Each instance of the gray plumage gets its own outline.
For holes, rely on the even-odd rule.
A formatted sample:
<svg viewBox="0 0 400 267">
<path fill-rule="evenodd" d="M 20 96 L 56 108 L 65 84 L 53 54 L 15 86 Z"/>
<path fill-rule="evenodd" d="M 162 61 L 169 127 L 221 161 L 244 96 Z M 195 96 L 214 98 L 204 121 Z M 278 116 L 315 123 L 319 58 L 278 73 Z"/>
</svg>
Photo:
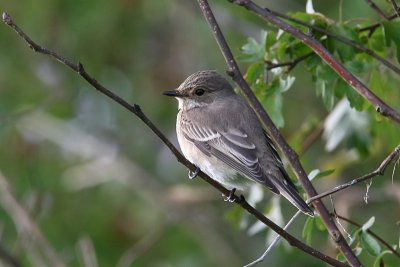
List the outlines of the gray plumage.
<svg viewBox="0 0 400 267">
<path fill-rule="evenodd" d="M 294 185 L 288 176 L 278 155 L 270 139 L 263 129 L 255 113 L 242 98 L 236 95 L 228 81 L 215 71 L 199 71 L 188 77 L 176 90 L 163 92 L 163 94 L 176 97 L 179 103 L 179 109 L 176 128 L 179 143 L 184 156 L 208 175 L 230 189 L 235 188 L 242 190 L 249 186 L 252 182 L 258 182 L 277 194 L 281 194 L 300 210 L 313 217 L 313 212 L 299 195 Z"/>
</svg>

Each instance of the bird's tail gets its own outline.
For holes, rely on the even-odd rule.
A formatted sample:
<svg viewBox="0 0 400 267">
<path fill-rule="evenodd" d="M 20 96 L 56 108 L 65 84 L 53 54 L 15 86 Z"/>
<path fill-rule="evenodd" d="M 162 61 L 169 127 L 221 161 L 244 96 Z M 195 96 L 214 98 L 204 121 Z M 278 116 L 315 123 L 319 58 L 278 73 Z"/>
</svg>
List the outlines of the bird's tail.
<svg viewBox="0 0 400 267">
<path fill-rule="evenodd" d="M 315 216 L 313 211 L 300 196 L 297 190 L 292 182 L 285 172 L 284 174 L 283 172 L 283 177 L 280 179 L 274 179 L 274 184 L 283 196 L 288 200 L 296 207 L 301 211 L 307 215 L 311 216 L 311 217 Z"/>
</svg>

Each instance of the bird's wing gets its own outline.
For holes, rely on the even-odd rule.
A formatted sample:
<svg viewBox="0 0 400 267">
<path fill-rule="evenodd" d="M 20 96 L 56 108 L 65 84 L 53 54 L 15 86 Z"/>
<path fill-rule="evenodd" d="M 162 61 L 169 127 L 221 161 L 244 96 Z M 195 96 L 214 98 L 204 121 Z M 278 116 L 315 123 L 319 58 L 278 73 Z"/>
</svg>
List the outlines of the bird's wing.
<svg viewBox="0 0 400 267">
<path fill-rule="evenodd" d="M 253 180 L 263 184 L 275 193 L 279 194 L 279 191 L 276 187 L 263 172 L 259 163 L 256 151 L 256 146 L 249 139 L 247 134 L 238 130 L 220 131 L 203 126 L 197 125 L 192 122 L 184 121 L 181 125 L 181 129 L 184 136 L 189 140 L 195 144 L 198 149 L 208 156 L 214 156 L 232 168 Z"/>
</svg>

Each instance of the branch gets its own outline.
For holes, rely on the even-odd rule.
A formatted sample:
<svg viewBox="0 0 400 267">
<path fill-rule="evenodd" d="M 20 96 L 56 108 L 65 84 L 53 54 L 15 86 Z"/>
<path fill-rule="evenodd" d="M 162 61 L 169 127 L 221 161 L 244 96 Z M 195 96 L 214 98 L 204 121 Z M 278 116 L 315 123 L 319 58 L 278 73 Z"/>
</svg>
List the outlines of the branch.
<svg viewBox="0 0 400 267">
<path fill-rule="evenodd" d="M 314 54 L 314 52 L 311 52 L 296 58 L 293 60 L 281 63 L 274 63 L 270 61 L 266 60 L 265 62 L 267 65 L 267 70 L 269 70 L 280 67 L 284 67 L 287 66 L 288 68 L 288 72 L 295 68 L 297 64 L 306 59 Z"/>
<path fill-rule="evenodd" d="M 380 242 L 386 247 L 395 255 L 400 258 L 400 253 L 397 251 L 389 244 L 387 242 L 372 231 L 369 229 L 367 229 L 367 232 Z M 360 228 L 363 226 L 347 218 L 337 214 L 332 214 L 333 217 L 336 217 L 349 223 Z"/>
<path fill-rule="evenodd" d="M 38 45 L 18 27 L 7 13 L 3 13 L 3 21 L 9 26 L 16 31 L 19 36 L 25 41 L 32 50 L 38 53 L 47 55 L 57 60 L 70 68 L 81 76 L 98 91 L 110 98 L 134 114 L 148 126 L 162 141 L 170 150 L 181 164 L 182 164 L 192 171 L 196 171 L 196 166 L 189 162 L 172 144 L 166 137 L 147 117 L 142 111 L 139 105 L 135 104 L 131 105 L 121 98 L 110 91 L 99 83 L 85 71 L 83 65 L 79 63 L 75 64 L 70 61 L 59 54 Z M 239 205 L 263 223 L 287 240 L 292 246 L 296 247 L 312 256 L 320 259 L 334 266 L 349 266 L 341 262 L 320 252 L 305 244 L 284 230 L 266 217 L 259 211 L 252 207 L 241 195 L 240 197 L 234 194 L 229 194 L 232 192 L 227 189 L 204 173 L 200 171 L 198 175 L 207 182 L 226 196 L 230 195 L 232 201 Z"/>
<path fill-rule="evenodd" d="M 273 14 L 269 9 L 263 8 L 250 0 L 230 0 L 230 1 L 251 11 L 276 26 L 280 29 L 289 33 L 301 41 L 312 49 L 317 54 L 341 77 L 360 95 L 362 96 L 375 107 L 376 111 L 383 116 L 387 117 L 400 124 L 400 113 L 389 106 L 371 91 L 356 77 L 350 72 L 329 53 L 318 41 L 307 35 L 298 29 L 286 23 Z"/>
<path fill-rule="evenodd" d="M 390 1 L 397 16 L 400 17 L 400 11 L 399 7 L 396 2 L 395 0 L 390 0 Z"/>
<path fill-rule="evenodd" d="M 228 66 L 228 73 L 239 86 L 244 95 L 247 99 L 259 118 L 265 129 L 267 129 L 276 143 L 283 152 L 291 165 L 296 175 L 309 197 L 317 195 L 317 193 L 307 176 L 299 160 L 298 156 L 293 149 L 289 146 L 264 109 L 253 93 L 251 89 L 244 79 L 241 73 L 230 49 L 226 41 L 207 1 L 208 0 L 198 0 L 199 5 L 205 18 L 209 24 L 213 34 L 218 44 Z M 321 201 L 312 202 L 321 217 L 332 238 L 349 263 L 353 266 L 361 266 L 361 264 L 358 260 L 335 224 L 331 218 L 327 209 Z"/>
<path fill-rule="evenodd" d="M 378 27 L 382 26 L 382 22 L 377 22 L 379 23 L 375 23 L 368 26 L 363 27 L 358 29 L 359 32 L 366 31 L 370 31 L 370 36 L 374 30 Z M 390 21 L 398 17 L 397 13 L 390 15 L 387 20 Z"/>
<path fill-rule="evenodd" d="M 398 155 L 400 154 L 400 145 L 398 145 L 382 162 L 378 168 L 374 171 L 357 178 L 349 182 L 335 187 L 325 192 L 315 196 L 309 199 L 308 202 L 310 203 L 316 200 L 338 192 L 361 182 L 372 178 L 378 176 L 382 176 L 390 162 Z"/>
<path fill-rule="evenodd" d="M 380 56 L 372 50 L 367 48 L 356 42 L 352 40 L 335 33 L 329 31 L 323 28 L 303 21 L 289 16 L 273 10 L 267 10 L 273 15 L 295 23 L 309 28 L 313 30 L 317 31 L 333 38 L 345 44 L 365 53 L 374 58 L 396 73 L 400 75 L 400 68 L 395 65 L 386 59 Z"/>
<path fill-rule="evenodd" d="M 388 20 L 388 16 L 371 0 L 366 0 L 369 6 L 382 18 L 386 20 Z"/>
</svg>

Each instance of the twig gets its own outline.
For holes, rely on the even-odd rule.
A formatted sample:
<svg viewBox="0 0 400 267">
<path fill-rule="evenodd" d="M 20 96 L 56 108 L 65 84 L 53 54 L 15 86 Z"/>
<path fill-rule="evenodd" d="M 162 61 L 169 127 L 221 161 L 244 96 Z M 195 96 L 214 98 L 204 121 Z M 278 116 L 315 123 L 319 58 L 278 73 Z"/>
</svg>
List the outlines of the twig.
<svg viewBox="0 0 400 267">
<path fill-rule="evenodd" d="M 396 2 L 395 0 L 390 0 L 390 1 L 392 5 L 394 10 L 398 17 L 400 17 L 400 12 L 399 7 Z"/>
<path fill-rule="evenodd" d="M 371 8 L 382 18 L 386 20 L 388 20 L 388 16 L 371 0 L 366 0 L 366 1 Z"/>
<path fill-rule="evenodd" d="M 203 14 L 210 26 L 214 36 L 218 44 L 228 66 L 228 73 L 237 84 L 255 111 L 264 127 L 264 128 L 268 130 L 271 136 L 285 155 L 292 167 L 296 175 L 309 197 L 317 195 L 317 192 L 309 180 L 299 160 L 298 156 L 292 148 L 287 143 L 266 112 L 261 104 L 255 96 L 251 89 L 244 79 L 241 73 L 230 49 L 212 12 L 207 0 L 198 0 L 198 2 Z M 321 201 L 317 201 L 312 203 L 321 217 L 332 238 L 344 256 L 352 266 L 362 266 L 332 220 L 327 209 Z"/>
<path fill-rule="evenodd" d="M 295 68 L 297 64 L 306 59 L 314 54 L 313 52 L 310 52 L 295 59 L 290 61 L 279 63 L 274 63 L 270 61 L 266 60 L 265 62 L 267 65 L 267 70 L 269 70 L 280 67 L 284 67 L 287 66 L 288 68 L 288 72 L 289 72 L 294 68 Z"/>
<path fill-rule="evenodd" d="M 281 237 L 280 235 L 277 235 L 273 240 L 271 243 L 261 256 L 257 259 L 250 263 L 245 265 L 244 267 L 250 267 L 255 265 L 261 262 L 263 262 L 268 253 L 272 250 L 275 245 L 280 241 Z M 301 213 L 301 212 L 299 209 L 287 223 L 284 227 L 283 229 L 286 230 L 289 228 L 294 221 Z"/>
<path fill-rule="evenodd" d="M 314 51 L 318 55 L 341 77 L 360 95 L 366 99 L 371 104 L 375 107 L 376 111 L 383 116 L 387 117 L 400 124 L 400 113 L 395 110 L 388 105 L 377 96 L 356 77 L 350 72 L 329 53 L 326 48 L 321 45 L 318 41 L 294 27 L 286 23 L 273 14 L 269 9 L 261 7 L 250 0 L 230 0 L 230 1 L 251 11 L 276 26 L 280 29 L 289 33 L 300 40 Z"/>
<path fill-rule="evenodd" d="M 374 58 L 393 71 L 398 74 L 400 74 L 400 68 L 395 65 L 386 59 L 380 56 L 372 50 L 367 48 L 356 42 L 352 40 L 340 35 L 327 30 L 323 28 L 303 21 L 289 16 L 285 14 L 271 10 L 267 10 L 272 14 L 283 19 L 287 20 L 306 27 L 324 34 L 358 50 L 363 52 Z"/>
<path fill-rule="evenodd" d="M 378 168 L 374 171 L 357 178 L 349 182 L 335 187 L 327 191 L 312 197 L 308 200 L 308 204 L 318 199 L 320 199 L 338 192 L 361 182 L 372 178 L 378 176 L 382 176 L 390 162 L 400 153 L 400 145 L 398 145 L 382 162 Z"/>
<path fill-rule="evenodd" d="M 33 41 L 15 24 L 10 16 L 4 12 L 3 15 L 3 21 L 18 33 L 18 34 L 28 45 L 33 51 L 50 56 L 72 69 L 81 76 L 97 90 L 113 100 L 134 114 L 148 126 L 163 142 L 171 151 L 180 163 L 187 167 L 190 171 L 195 171 L 196 166 L 189 162 L 172 144 L 166 137 L 147 117 L 142 111 L 139 105 L 135 104 L 131 105 L 121 98 L 110 91 L 99 83 L 85 71 L 81 63 L 75 64 L 69 60 L 58 54 L 45 48 L 40 46 Z M 284 230 L 266 217 L 260 212 L 253 207 L 245 200 L 243 196 L 238 196 L 234 194 L 229 194 L 232 192 L 227 189 L 204 173 L 200 171 L 198 175 L 200 177 L 222 193 L 227 196 L 229 195 L 233 201 L 284 238 L 293 246 L 298 248 L 303 251 L 334 266 L 349 266 L 341 262 L 320 252 L 305 244 Z"/>
<path fill-rule="evenodd" d="M 368 228 L 367 232 L 380 242 L 395 255 L 400 258 L 400 253 L 397 251 L 389 244 L 375 233 L 369 229 Z M 362 227 L 362 225 L 355 222 L 350 219 L 337 214 L 332 215 L 335 216 L 340 219 L 349 223 L 357 227 Z"/>
<path fill-rule="evenodd" d="M 382 22 L 377 22 L 379 23 L 375 23 L 368 26 L 362 27 L 358 29 L 359 32 L 368 31 L 372 32 L 370 34 L 378 27 L 382 26 Z M 390 21 L 398 17 L 397 13 L 390 15 L 387 20 Z"/>
<path fill-rule="evenodd" d="M 301 155 L 305 153 L 310 147 L 311 145 L 315 143 L 322 134 L 324 127 L 325 118 L 319 122 L 315 127 L 310 134 L 307 135 L 301 143 L 301 145 L 298 151 L 298 154 Z"/>
</svg>

